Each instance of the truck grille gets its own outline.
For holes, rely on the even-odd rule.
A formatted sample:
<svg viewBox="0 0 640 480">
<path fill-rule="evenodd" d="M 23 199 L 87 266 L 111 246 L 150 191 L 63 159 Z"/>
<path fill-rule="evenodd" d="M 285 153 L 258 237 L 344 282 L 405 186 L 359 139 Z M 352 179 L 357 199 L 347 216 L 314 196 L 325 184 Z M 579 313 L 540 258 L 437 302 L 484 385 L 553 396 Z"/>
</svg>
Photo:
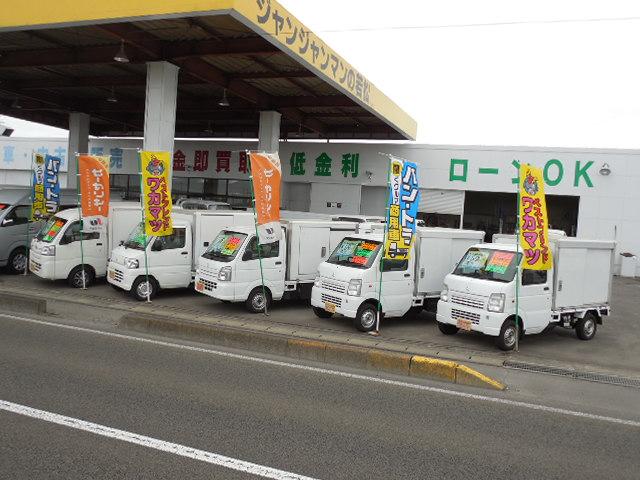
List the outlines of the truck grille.
<svg viewBox="0 0 640 480">
<path fill-rule="evenodd" d="M 117 282 L 122 282 L 123 280 L 124 275 L 122 271 L 117 269 L 112 269 L 113 273 L 111 278 Z"/>
<path fill-rule="evenodd" d="M 30 262 L 30 267 L 31 271 L 36 272 L 41 270 L 41 264 L 31 259 Z"/>
<path fill-rule="evenodd" d="M 214 291 L 218 285 L 214 282 L 206 279 L 204 279 L 200 277 L 199 282 L 203 284 L 204 288 L 204 290 L 210 291 Z"/>
<path fill-rule="evenodd" d="M 341 298 L 323 293 L 321 295 L 321 299 L 323 302 L 327 302 L 332 303 L 339 307 L 341 306 L 342 300 Z"/>
<path fill-rule="evenodd" d="M 457 304 L 475 308 L 484 309 L 484 300 L 473 298 L 471 297 L 452 294 L 451 298 L 451 302 Z"/>
<path fill-rule="evenodd" d="M 322 287 L 323 289 L 338 293 L 345 293 L 346 291 L 346 287 L 338 283 L 330 281 L 324 280 L 322 280 Z"/>
<path fill-rule="evenodd" d="M 468 320 L 475 324 L 478 324 L 480 319 L 480 314 L 475 313 L 457 309 L 451 309 L 451 315 L 453 319 L 461 319 Z"/>
</svg>

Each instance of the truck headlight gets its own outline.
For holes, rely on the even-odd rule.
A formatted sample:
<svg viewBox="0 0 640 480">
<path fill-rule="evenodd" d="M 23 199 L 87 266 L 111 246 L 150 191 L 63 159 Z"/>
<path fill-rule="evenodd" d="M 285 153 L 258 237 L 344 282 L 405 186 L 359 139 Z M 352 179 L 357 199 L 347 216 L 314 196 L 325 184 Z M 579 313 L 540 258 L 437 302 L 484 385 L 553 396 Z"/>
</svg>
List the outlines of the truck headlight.
<svg viewBox="0 0 640 480">
<path fill-rule="evenodd" d="M 124 260 L 124 264 L 126 268 L 131 269 L 135 269 L 139 268 L 139 260 L 134 258 L 125 258 Z"/>
<path fill-rule="evenodd" d="M 317 275 L 314 280 L 314 286 L 316 287 L 320 287 L 321 285 L 321 277 L 318 275 Z"/>
<path fill-rule="evenodd" d="M 232 270 L 231 266 L 224 266 L 219 270 L 218 275 L 218 280 L 221 281 L 230 281 L 232 276 Z"/>
<path fill-rule="evenodd" d="M 504 311 L 505 299 L 505 293 L 492 293 L 489 298 L 487 309 L 488 311 L 497 313 L 501 313 Z"/>
<path fill-rule="evenodd" d="M 361 292 L 362 280 L 360 279 L 353 279 L 349 282 L 347 290 L 347 294 L 351 296 L 359 296 Z"/>
<path fill-rule="evenodd" d="M 449 289 L 447 285 L 445 284 L 440 294 L 440 300 L 444 302 L 448 302 L 449 300 Z"/>
<path fill-rule="evenodd" d="M 41 255 L 46 256 L 55 256 L 55 246 L 53 245 L 47 245 L 42 247 L 40 251 Z"/>
</svg>

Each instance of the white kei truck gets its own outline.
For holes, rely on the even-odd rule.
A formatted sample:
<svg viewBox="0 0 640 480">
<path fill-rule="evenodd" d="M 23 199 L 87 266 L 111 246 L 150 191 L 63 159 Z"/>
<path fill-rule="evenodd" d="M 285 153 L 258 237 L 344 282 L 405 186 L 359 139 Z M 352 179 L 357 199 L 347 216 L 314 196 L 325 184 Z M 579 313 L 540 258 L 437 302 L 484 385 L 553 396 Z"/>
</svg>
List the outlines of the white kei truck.
<svg viewBox="0 0 640 480">
<path fill-rule="evenodd" d="M 108 267 L 107 281 L 116 288 L 129 292 L 135 299 L 142 301 L 153 298 L 162 289 L 187 288 L 192 284 L 199 258 L 221 230 L 237 225 L 254 226 L 254 215 L 248 212 L 183 210 L 175 208 L 172 213 L 173 225 L 173 233 L 168 236 L 144 236 L 142 223 L 138 223 L 133 229 L 125 242 L 112 250 Z"/>
<path fill-rule="evenodd" d="M 504 351 L 512 350 L 516 344 L 516 336 L 536 334 L 555 326 L 574 328 L 578 338 L 588 341 L 595 336 L 598 324 L 602 324 L 603 317 L 609 315 L 615 245 L 614 241 L 579 239 L 558 234 L 553 234 L 550 230 L 549 243 L 553 258 L 553 269 L 546 271 L 539 271 L 522 269 L 518 291 L 518 325 L 516 329 L 516 277 L 518 262 L 524 262 L 522 253 L 517 253 L 515 236 L 493 236 L 500 243 L 480 243 L 469 248 L 452 273 L 446 276 L 437 309 L 437 320 L 440 331 L 447 335 L 456 334 L 459 330 L 474 331 L 496 337 L 496 346 Z"/>
<path fill-rule="evenodd" d="M 49 218 L 32 241 L 30 249 L 29 266 L 30 271 L 43 279 L 56 280 L 66 279 L 70 286 L 77 288 L 89 287 L 97 277 L 106 277 L 108 254 L 112 248 L 125 240 L 133 227 L 140 222 L 140 205 L 136 202 L 116 202 L 109 205 L 109 215 L 106 225 L 106 229 L 100 232 L 82 231 L 82 249 L 80 240 L 81 226 L 78 208 L 66 209 Z"/>
<path fill-rule="evenodd" d="M 311 287 L 317 274 L 318 266 L 342 240 L 346 236 L 354 233 L 357 228 L 357 223 L 326 220 L 302 220 L 293 219 L 281 221 L 283 232 L 282 241 L 260 246 L 265 287 L 265 295 L 263 292 L 255 227 L 231 228 L 220 233 L 201 258 L 195 282 L 196 291 L 223 301 L 236 302 L 244 302 L 248 311 L 256 313 L 268 310 L 272 301 L 295 295 L 301 298 L 308 298 Z"/>
<path fill-rule="evenodd" d="M 329 318 L 336 313 L 353 319 L 354 326 L 361 331 L 372 331 L 376 328 L 380 283 L 382 283 L 381 298 L 381 315 L 388 317 L 400 317 L 411 311 L 418 312 L 426 306 L 429 300 L 439 298 L 443 278 L 451 272 L 460 256 L 472 245 L 482 240 L 485 232 L 458 229 L 417 227 L 414 243 L 408 260 L 381 260 L 383 239 L 383 231 L 379 228 L 344 238 L 326 261 L 319 265 L 318 272 L 312 291 L 311 304 L 316 315 L 321 318 Z"/>
</svg>

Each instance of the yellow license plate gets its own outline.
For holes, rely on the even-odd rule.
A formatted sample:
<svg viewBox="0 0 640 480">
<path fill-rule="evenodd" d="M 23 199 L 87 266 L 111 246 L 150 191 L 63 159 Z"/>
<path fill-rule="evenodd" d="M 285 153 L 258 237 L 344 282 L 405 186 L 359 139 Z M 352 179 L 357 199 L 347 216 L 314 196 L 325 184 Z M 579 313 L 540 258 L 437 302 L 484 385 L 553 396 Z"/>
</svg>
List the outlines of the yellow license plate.
<svg viewBox="0 0 640 480">
<path fill-rule="evenodd" d="M 203 291 L 204 289 L 204 283 L 202 282 L 197 282 L 196 285 L 196 290 L 199 291 Z"/>
<path fill-rule="evenodd" d="M 329 302 L 325 302 L 325 310 L 330 313 L 335 313 L 336 311 L 336 304 Z"/>
<path fill-rule="evenodd" d="M 457 319 L 457 327 L 462 330 L 469 331 L 471 330 L 472 323 L 470 320 L 462 319 Z"/>
<path fill-rule="evenodd" d="M 109 278 L 114 279 L 115 277 L 115 271 L 111 270 L 108 273 Z"/>
</svg>

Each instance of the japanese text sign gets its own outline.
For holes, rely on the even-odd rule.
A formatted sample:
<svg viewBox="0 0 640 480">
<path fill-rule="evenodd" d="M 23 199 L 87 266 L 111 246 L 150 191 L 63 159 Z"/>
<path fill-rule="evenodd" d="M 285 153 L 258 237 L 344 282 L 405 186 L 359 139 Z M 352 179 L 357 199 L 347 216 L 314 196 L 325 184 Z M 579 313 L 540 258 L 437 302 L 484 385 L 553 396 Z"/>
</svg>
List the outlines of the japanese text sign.
<svg viewBox="0 0 640 480">
<path fill-rule="evenodd" d="M 81 202 L 83 221 L 83 230 L 88 231 L 95 231 L 102 230 L 105 224 L 105 220 L 108 216 L 108 212 L 110 196 L 109 181 L 109 174 L 110 156 L 104 156 L 80 155 L 78 159 L 78 170 L 80 178 L 80 184 Z"/>
<path fill-rule="evenodd" d="M 500 274 L 505 274 L 505 273 L 512 261 L 516 254 L 512 252 L 494 251 L 486 264 L 485 269 L 487 271 L 494 272 Z"/>
<path fill-rule="evenodd" d="M 390 166 L 390 189 L 388 207 L 388 227 L 384 253 L 384 258 L 403 260 L 408 258 L 415 234 L 419 199 L 420 195 L 418 183 L 417 164 L 409 161 L 392 158 Z"/>
<path fill-rule="evenodd" d="M 156 152 L 142 151 L 140 154 L 142 171 L 142 200 L 144 212 L 145 230 L 146 235 L 161 236 L 171 235 L 173 231 L 171 213 L 172 208 L 171 191 L 169 176 L 171 156 L 170 152 Z"/>
<path fill-rule="evenodd" d="M 48 155 L 42 155 L 36 154 L 33 175 L 32 208 L 32 220 L 39 220 L 50 217 L 58 211 L 60 204 L 60 192 L 59 173 L 61 162 L 60 158 Z"/>
<path fill-rule="evenodd" d="M 260 153 L 250 153 L 250 164 L 255 201 L 255 210 L 257 219 L 259 243 L 264 244 L 272 243 L 281 240 L 280 214 L 281 163 L 277 153 L 272 154 Z"/>
<path fill-rule="evenodd" d="M 524 253 L 523 269 L 548 270 L 552 267 L 552 255 L 549 248 L 548 235 L 548 221 L 544 189 L 543 173 L 541 169 L 524 163 L 520 170 L 519 193 L 519 241 Z"/>
</svg>

